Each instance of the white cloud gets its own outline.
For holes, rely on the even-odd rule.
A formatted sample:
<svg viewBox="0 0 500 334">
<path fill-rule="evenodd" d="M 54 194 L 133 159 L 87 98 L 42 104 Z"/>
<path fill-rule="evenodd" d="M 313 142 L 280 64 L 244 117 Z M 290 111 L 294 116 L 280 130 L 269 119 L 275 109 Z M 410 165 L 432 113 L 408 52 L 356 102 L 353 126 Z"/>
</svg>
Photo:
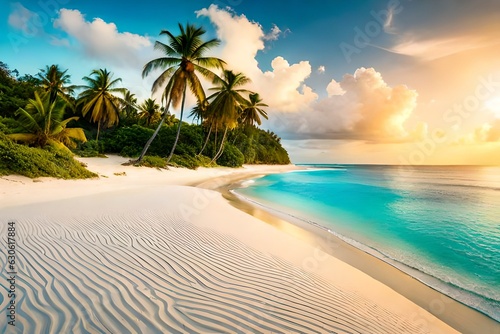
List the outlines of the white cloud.
<svg viewBox="0 0 500 334">
<path fill-rule="evenodd" d="M 237 15 L 221 9 L 214 5 L 198 11 L 196 15 L 209 17 L 216 28 L 218 37 L 222 43 L 218 51 L 220 57 L 228 63 L 228 67 L 249 77 L 252 81 L 248 88 L 257 92 L 263 97 L 265 102 L 269 105 L 271 110 L 288 111 L 306 110 L 312 101 L 316 100 L 318 96 L 303 82 L 311 75 L 312 69 L 308 61 L 303 61 L 290 65 L 287 60 L 280 56 L 274 58 L 271 64 L 272 70 L 264 72 L 260 69 L 256 57 L 257 53 L 265 48 L 266 36 L 258 23 L 249 21 L 245 15 Z M 277 32 L 278 27 L 271 31 Z"/>
<path fill-rule="evenodd" d="M 325 73 L 326 69 L 327 68 L 323 65 L 322 65 L 318 67 L 317 72 L 317 73 L 321 74 Z"/>
<path fill-rule="evenodd" d="M 207 9 L 203 9 L 196 12 L 198 16 L 207 16 L 217 28 L 217 37 L 221 40 L 220 57 L 230 64 L 231 67 L 239 71 L 252 78 L 260 72 L 256 58 L 257 52 L 264 49 L 264 34 L 260 25 L 254 22 L 250 22 L 244 15 L 238 16 L 224 10 L 219 9 L 216 5 L 212 5 Z"/>
<path fill-rule="evenodd" d="M 500 119 L 495 119 L 492 124 L 489 123 L 485 123 L 481 126 L 476 128 L 473 132 L 459 138 L 458 144 L 464 144 L 469 145 L 486 143 L 491 142 L 500 142 Z"/>
<path fill-rule="evenodd" d="M 302 61 L 296 64 L 291 65 L 283 57 L 279 56 L 271 62 L 272 71 L 267 71 L 253 79 L 253 89 L 261 94 L 272 108 L 279 111 L 292 112 L 309 109 L 310 103 L 316 100 L 318 96 L 311 88 L 304 84 L 304 80 L 310 76 L 312 70 L 308 61 Z"/>
<path fill-rule="evenodd" d="M 396 9 L 396 7 L 394 6 L 387 8 L 387 16 L 383 26 L 385 32 L 391 34 L 395 33 L 395 29 L 393 26 L 394 15 L 398 13 L 401 9 Z"/>
<path fill-rule="evenodd" d="M 313 104 L 312 110 L 288 115 L 280 119 L 284 123 L 282 131 L 286 133 L 285 138 L 347 139 L 365 140 L 376 142 L 398 142 L 419 139 L 425 136 L 427 129 L 426 124 L 419 124 L 416 129 L 409 130 L 405 128 L 405 123 L 416 107 L 417 92 L 403 85 L 391 87 L 384 81 L 380 73 L 371 68 L 360 68 L 353 74 L 345 74 L 341 82 L 331 81 L 327 88 L 329 96 Z"/>
<path fill-rule="evenodd" d="M 282 32 L 278 26 L 274 24 L 270 32 L 266 34 L 265 33 L 264 39 L 267 40 L 272 41 L 277 40 Z"/>
<path fill-rule="evenodd" d="M 54 22 L 54 27 L 62 30 L 77 42 L 77 45 L 81 47 L 87 56 L 91 58 L 106 61 L 111 64 L 122 66 L 136 66 L 143 63 L 143 55 L 145 48 L 150 48 L 152 44 L 149 38 L 127 32 L 119 32 L 115 24 L 106 22 L 99 18 L 95 18 L 92 22 L 86 21 L 84 16 L 78 10 L 60 9 L 59 16 Z"/>
<path fill-rule="evenodd" d="M 499 42 L 497 41 L 481 41 L 479 37 L 469 36 L 462 36 L 458 37 L 453 37 L 429 39 L 423 39 L 419 40 L 410 38 L 401 42 L 390 49 L 389 51 L 400 54 L 414 57 L 429 61 L 441 58 L 455 54 L 496 44 Z"/>
<path fill-rule="evenodd" d="M 70 45 L 70 43 L 68 39 L 64 38 L 58 38 L 54 36 L 50 36 L 50 44 L 56 46 L 62 46 L 69 47 Z"/>
<path fill-rule="evenodd" d="M 276 56 L 271 63 L 271 70 L 265 72 L 261 70 L 255 57 L 259 51 L 264 49 L 265 34 L 259 24 L 248 20 L 243 14 L 239 16 L 213 5 L 196 13 L 200 16 L 208 16 L 216 28 L 218 37 L 222 42 L 219 51 L 220 55 L 228 64 L 229 68 L 243 73 L 253 79 L 249 89 L 259 92 L 269 106 L 273 130 L 289 138 L 342 139 L 351 139 L 387 142 L 395 142 L 421 138 L 426 135 L 427 127 L 425 123 L 420 124 L 414 129 L 407 130 L 404 125 L 416 106 L 417 93 L 404 86 L 389 87 L 380 74 L 372 68 L 360 68 L 352 75 L 347 73 L 340 82 L 332 80 L 326 88 L 328 97 L 318 101 L 318 96 L 304 81 L 313 73 L 310 63 L 306 60 L 291 65 L 283 56 Z M 320 65 L 319 72 L 323 72 L 325 67 Z"/>
<path fill-rule="evenodd" d="M 393 7 L 388 9 L 384 27 L 385 31 L 391 33 L 397 33 L 393 46 L 386 49 L 388 51 L 417 58 L 426 61 L 430 61 L 475 50 L 485 54 L 497 51 L 500 44 L 500 38 L 498 34 L 500 23 L 496 14 L 499 8 L 498 1 L 485 0 L 473 5 L 467 2 L 453 1 L 429 2 L 425 1 L 413 2 L 397 8 Z M 479 49 L 497 46 L 497 50 L 481 50 Z M 394 23 L 395 13 L 399 19 Z M 422 15 L 421 19 L 414 20 Z"/>
<path fill-rule="evenodd" d="M 329 97 L 331 96 L 338 95 L 344 95 L 345 93 L 340 84 L 333 79 L 332 79 L 330 83 L 328 85 L 326 89 Z"/>
<path fill-rule="evenodd" d="M 23 32 L 25 36 L 30 37 L 44 33 L 42 22 L 40 16 L 36 13 L 28 9 L 18 2 L 11 4 L 12 11 L 8 17 L 8 24 L 12 27 Z"/>
</svg>

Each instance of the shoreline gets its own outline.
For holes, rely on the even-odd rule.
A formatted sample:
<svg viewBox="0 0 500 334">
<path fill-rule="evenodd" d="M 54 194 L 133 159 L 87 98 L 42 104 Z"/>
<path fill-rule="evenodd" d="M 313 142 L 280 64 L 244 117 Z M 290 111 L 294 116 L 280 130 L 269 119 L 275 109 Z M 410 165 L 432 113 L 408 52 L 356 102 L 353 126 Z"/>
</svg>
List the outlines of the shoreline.
<svg viewBox="0 0 500 334">
<path fill-rule="evenodd" d="M 190 170 L 183 169 L 161 170 L 121 165 L 127 158 L 112 156 L 108 158 L 83 158 L 89 169 L 100 174 L 100 179 L 81 180 L 31 179 L 16 176 L 0 177 L 0 217 L 2 221 L 17 220 L 20 246 L 26 263 L 20 270 L 26 298 L 43 291 L 48 301 L 40 312 L 36 303 L 26 306 L 32 314 L 54 314 L 55 324 L 49 331 L 56 332 L 63 326 L 79 326 L 68 321 L 76 316 L 87 325 L 99 329 L 106 325 L 118 332 L 141 328 L 155 328 L 154 333 L 169 327 L 171 332 L 200 332 L 200 328 L 222 332 L 241 327 L 245 331 L 289 331 L 304 332 L 304 328 L 326 333 L 326 328 L 355 332 L 360 331 L 411 333 L 456 333 L 455 329 L 441 319 L 442 315 L 434 316 L 405 295 L 404 289 L 412 277 L 395 274 L 394 280 L 403 286 L 402 291 L 392 287 L 362 266 L 368 264 L 372 271 L 387 275 L 385 267 L 365 253 L 336 239 L 329 233 L 321 233 L 310 224 L 294 224 L 231 196 L 228 189 L 242 181 L 264 175 L 302 169 L 294 165 L 250 166 L 241 169 L 225 168 Z M 493 327 L 490 331 L 484 319 L 463 311 L 450 320 L 461 320 L 488 333 L 496 334 Z M 39 323 L 21 318 L 28 332 L 37 327 Z M 58 313 L 57 309 L 71 307 L 72 316 Z M 447 309 L 455 310 L 454 306 L 443 299 Z M 216 322 L 198 321 L 218 316 Z M 0 234 L 6 234 L 5 224 L 1 224 Z M 0 318 L 0 329 L 6 324 Z M 123 325 L 118 319 L 125 315 Z M 0 310 L 8 303 L 5 298 Z M 132 321 L 140 318 L 139 326 Z"/>
<path fill-rule="evenodd" d="M 244 182 L 265 175 L 259 174 L 229 179 L 224 178 L 227 182 L 220 186 L 210 188 L 210 183 L 204 182 L 196 186 L 219 191 L 231 205 L 253 216 L 282 231 L 320 248 L 321 250 L 359 270 L 392 289 L 460 332 L 465 333 L 476 333 L 479 327 L 485 333 L 495 333 L 500 332 L 500 323 L 486 314 L 447 295 L 437 290 L 393 265 L 351 244 L 330 232 L 325 227 L 307 222 L 265 206 L 258 202 L 233 193 Z"/>
</svg>

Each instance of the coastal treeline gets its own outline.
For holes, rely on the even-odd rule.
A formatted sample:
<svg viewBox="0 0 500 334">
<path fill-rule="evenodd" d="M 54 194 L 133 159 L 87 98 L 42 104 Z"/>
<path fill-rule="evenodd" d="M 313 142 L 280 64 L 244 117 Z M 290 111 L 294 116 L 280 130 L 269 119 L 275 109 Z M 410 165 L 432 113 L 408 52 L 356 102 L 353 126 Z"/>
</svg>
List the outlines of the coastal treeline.
<svg viewBox="0 0 500 334">
<path fill-rule="evenodd" d="M 280 139 L 275 133 L 258 128 L 267 117 L 266 105 L 257 92 L 247 90 L 245 86 L 250 82 L 249 78 L 228 68 L 223 59 L 207 56 L 208 51 L 219 44 L 217 39 L 204 40 L 205 29 L 188 24 L 184 26 L 179 24 L 179 34 L 162 29 L 160 36 L 166 40 L 155 42 L 155 49 L 161 51 L 162 56 L 145 64 L 142 72 L 143 78 L 158 73 L 152 88 L 152 96 L 162 96 L 159 101 L 151 98 L 141 101 L 130 91 L 121 85 L 121 79 L 106 69 L 95 69 L 83 78 L 84 84 L 79 86 L 72 85 L 69 71 L 56 64 L 47 66 L 34 75 L 26 74 L 22 75 L 16 70 L 10 70 L 7 64 L 0 61 L 0 174 L 18 173 L 29 176 L 88 177 L 78 162 L 74 161 L 74 167 L 66 168 L 71 174 L 56 172 L 50 160 L 67 159 L 74 153 L 83 156 L 99 156 L 108 153 L 117 153 L 131 158 L 131 164 L 159 167 L 180 166 L 191 168 L 202 166 L 224 166 L 237 167 L 243 164 L 286 164 L 290 162 L 286 150 L 281 146 Z M 192 109 L 186 111 L 186 98 L 189 93 L 198 101 Z M 22 164 L 31 164 L 41 167 L 36 170 L 21 168 Z M 201 85 L 202 79 L 213 84 L 207 89 Z M 178 119 L 171 113 L 172 107 L 180 111 Z M 184 119 L 188 112 L 192 123 L 187 123 Z"/>
</svg>

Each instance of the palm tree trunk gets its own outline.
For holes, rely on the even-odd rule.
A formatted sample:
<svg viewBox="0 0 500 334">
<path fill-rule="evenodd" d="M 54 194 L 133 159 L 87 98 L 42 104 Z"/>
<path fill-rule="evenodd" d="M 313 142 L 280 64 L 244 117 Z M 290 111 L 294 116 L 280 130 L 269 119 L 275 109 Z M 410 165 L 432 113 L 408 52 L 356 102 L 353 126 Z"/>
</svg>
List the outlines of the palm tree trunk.
<svg viewBox="0 0 500 334">
<path fill-rule="evenodd" d="M 237 128 L 235 131 L 236 131 L 235 137 L 232 143 L 234 146 L 236 142 L 236 141 L 241 133 L 241 130 Z"/>
<path fill-rule="evenodd" d="M 216 153 L 215 149 L 216 151 L 218 136 L 218 126 L 216 123 L 215 132 L 214 144 L 213 148 L 214 158 L 216 154 L 214 153 Z"/>
<path fill-rule="evenodd" d="M 198 154 L 196 155 L 199 156 L 200 156 L 204 150 L 205 149 L 210 137 L 213 125 L 213 121 L 212 121 L 210 126 L 209 131 L 206 138 L 202 148 Z"/>
<path fill-rule="evenodd" d="M 96 138 L 96 144 L 98 141 L 100 132 L 101 122 L 102 121 L 98 121 L 98 126 Z"/>
<path fill-rule="evenodd" d="M 228 128 L 227 126 L 226 126 L 221 143 L 220 147 L 217 153 L 212 160 L 211 163 L 215 162 L 222 154 L 224 149 L 225 140 Z"/>
<path fill-rule="evenodd" d="M 159 132 L 164 122 L 168 116 L 168 111 L 170 103 L 170 100 L 161 120 L 152 136 L 150 138 L 145 145 L 138 159 L 132 162 L 136 164 L 140 163 L 143 159 L 149 148 L 152 142 L 155 138 Z"/>
<path fill-rule="evenodd" d="M 46 120 L 45 127 L 44 131 L 47 136 L 49 135 L 51 124 L 52 110 L 55 105 L 55 104 L 49 102 L 49 112 Z"/>
<path fill-rule="evenodd" d="M 185 100 L 186 95 L 187 83 L 185 83 L 182 100 L 181 106 L 181 110 L 178 128 L 177 131 L 176 138 L 170 153 L 167 159 L 166 163 L 168 164 L 171 159 L 173 155 L 177 144 L 179 139 L 182 121 L 184 108 Z"/>
</svg>

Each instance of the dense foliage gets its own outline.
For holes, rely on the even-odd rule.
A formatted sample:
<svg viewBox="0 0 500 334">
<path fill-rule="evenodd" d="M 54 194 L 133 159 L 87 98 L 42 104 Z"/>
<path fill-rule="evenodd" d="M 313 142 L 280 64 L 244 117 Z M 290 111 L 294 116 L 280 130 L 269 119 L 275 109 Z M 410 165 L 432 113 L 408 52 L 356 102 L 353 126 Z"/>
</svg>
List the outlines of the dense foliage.
<svg viewBox="0 0 500 334">
<path fill-rule="evenodd" d="M 234 142 L 236 146 L 244 156 L 244 164 L 290 164 L 290 160 L 287 151 L 282 146 L 280 142 L 281 140 L 277 135 L 272 132 L 262 130 L 255 127 L 251 127 L 245 131 L 236 131 L 233 135 L 234 139 L 230 139 L 230 142 Z"/>
<path fill-rule="evenodd" d="M 86 140 L 85 134 L 81 128 L 68 128 L 68 123 L 78 120 L 80 118 L 75 116 L 63 120 L 67 102 L 56 96 L 52 103 L 50 99 L 50 94 L 46 93 L 41 98 L 38 92 L 35 92 L 35 99 L 29 99 L 29 102 L 25 108 L 19 108 L 15 115 L 18 116 L 17 127 L 11 129 L 12 134 L 7 135 L 11 139 L 38 147 L 45 147 L 46 145 L 57 146 L 63 149 L 67 147 L 72 148 L 76 146 L 74 140 L 85 142 Z"/>
<path fill-rule="evenodd" d="M 190 168 L 218 166 L 238 167 L 244 164 L 289 164 L 290 160 L 275 134 L 257 128 L 263 118 L 267 119 L 266 105 L 257 93 L 247 90 L 243 87 L 251 80 L 242 73 L 236 73 L 227 68 L 223 60 L 205 54 L 220 42 L 216 39 L 204 40 L 205 29 L 188 24 L 183 26 L 179 24 L 180 33 L 176 35 L 164 29 L 160 34 L 167 37 L 168 45 L 158 40 L 154 47 L 163 52 L 163 57 L 151 60 L 143 67 L 143 77 L 161 69 L 161 74 L 154 82 L 152 91 L 162 92 L 161 102 L 150 98 L 140 103 L 134 93 L 117 85 L 122 81 L 106 69 L 92 70 L 89 76 L 82 77 L 86 86 L 72 86 L 69 72 L 55 64 L 47 66 L 34 76 L 26 75 L 20 77 L 17 70 L 11 71 L 5 63 L 0 62 L 0 111 L 1 155 L 0 167 L 2 173 L 17 173 L 28 176 L 83 177 L 93 176 L 82 172 L 80 164 L 74 161 L 68 148 L 78 155 L 88 157 L 113 153 L 133 158 L 133 164 L 153 167 L 182 166 Z M 196 97 L 197 105 L 190 113 L 200 124 L 189 124 L 182 121 L 187 92 Z M 198 75 L 212 82 L 211 94 L 207 96 Z M 179 120 L 170 114 L 170 107 L 180 107 Z"/>
<path fill-rule="evenodd" d="M 17 144 L 8 139 L 6 135 L 0 132 L 0 175 L 5 175 L 16 174 L 34 178 L 47 176 L 67 179 L 96 177 L 97 175 L 87 170 L 81 163 L 74 159 L 70 151 L 54 148 L 50 146 L 44 149 L 29 147 L 25 145 Z"/>
<path fill-rule="evenodd" d="M 278 137 L 274 134 L 251 126 L 243 134 L 235 131 L 231 135 L 217 164 L 221 166 L 238 167 L 244 164 L 286 164 L 290 163 L 287 152 L 281 145 Z M 131 126 L 124 126 L 105 132 L 98 146 L 92 141 L 85 143 L 82 148 L 93 146 L 93 151 L 95 155 L 99 153 L 114 153 L 130 157 L 137 157 L 147 141 L 153 133 L 152 129 L 135 124 Z M 208 146 L 204 155 L 197 154 L 201 149 L 204 137 L 203 130 L 200 125 L 184 124 L 174 156 L 171 161 L 172 165 L 179 165 L 194 168 L 200 166 L 208 166 L 210 162 L 209 156 L 218 148 L 211 142 Z M 166 157 L 170 150 L 172 144 L 175 140 L 177 126 L 173 124 L 163 126 L 160 130 L 157 137 L 150 146 L 148 154 L 151 156 Z"/>
<path fill-rule="evenodd" d="M 0 62 L 0 116 L 7 117 L 13 117 L 18 108 L 26 106 L 29 99 L 34 97 L 34 93 L 37 88 L 38 80 L 30 76 L 26 76 L 16 79 L 5 63 Z"/>
</svg>

